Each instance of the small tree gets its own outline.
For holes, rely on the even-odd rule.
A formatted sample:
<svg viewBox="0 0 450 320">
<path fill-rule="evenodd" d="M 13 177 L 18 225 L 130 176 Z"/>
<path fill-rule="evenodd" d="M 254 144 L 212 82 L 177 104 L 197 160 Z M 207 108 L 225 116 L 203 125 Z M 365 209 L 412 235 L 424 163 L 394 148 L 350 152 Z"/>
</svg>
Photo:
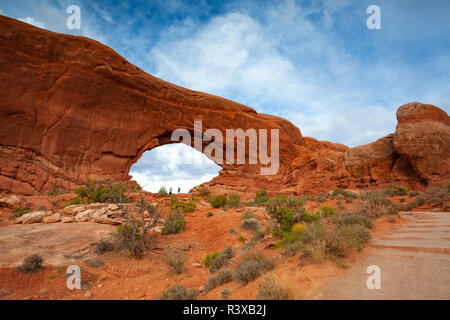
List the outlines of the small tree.
<svg viewBox="0 0 450 320">
<path fill-rule="evenodd" d="M 118 239 L 120 248 L 127 250 L 130 254 L 136 258 L 141 258 L 147 247 L 149 241 L 148 232 L 153 229 L 160 221 L 160 215 L 156 207 L 144 200 L 143 192 L 140 191 L 136 205 L 137 207 L 137 212 L 129 212 L 129 210 L 123 206 L 122 198 L 127 196 L 120 193 L 116 194 L 113 201 L 119 206 L 122 216 L 126 221 L 125 225 L 119 226 L 118 229 Z"/>
</svg>

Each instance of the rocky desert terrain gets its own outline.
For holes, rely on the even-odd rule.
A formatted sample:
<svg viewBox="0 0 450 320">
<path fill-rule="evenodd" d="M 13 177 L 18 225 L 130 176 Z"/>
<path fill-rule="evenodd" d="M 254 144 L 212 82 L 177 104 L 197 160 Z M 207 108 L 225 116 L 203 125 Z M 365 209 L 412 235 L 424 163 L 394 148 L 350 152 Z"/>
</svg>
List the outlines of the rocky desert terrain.
<svg viewBox="0 0 450 320">
<path fill-rule="evenodd" d="M 448 299 L 450 291 L 450 220 L 450 121 L 446 112 L 435 106 L 418 102 L 406 103 L 398 108 L 396 132 L 367 145 L 352 147 L 302 136 L 301 130 L 285 119 L 260 113 L 247 106 L 215 96 L 183 88 L 149 75 L 107 47 L 91 39 L 53 33 L 6 17 L 0 16 L 0 248 L 0 299 L 381 299 Z M 228 128 L 279 129 L 279 169 L 275 175 L 260 175 L 263 164 L 221 164 L 219 176 L 186 194 L 169 195 L 163 188 L 159 193 L 144 192 L 130 177 L 129 170 L 145 151 L 170 143 L 172 131 L 182 128 L 193 133 L 196 120 L 203 122 L 202 130 L 217 129 L 224 134 Z M 382 290 L 368 290 L 366 268 L 371 265 L 379 266 L 383 275 Z M 81 267 L 81 288 L 69 290 L 67 268 L 72 265 Z"/>
</svg>

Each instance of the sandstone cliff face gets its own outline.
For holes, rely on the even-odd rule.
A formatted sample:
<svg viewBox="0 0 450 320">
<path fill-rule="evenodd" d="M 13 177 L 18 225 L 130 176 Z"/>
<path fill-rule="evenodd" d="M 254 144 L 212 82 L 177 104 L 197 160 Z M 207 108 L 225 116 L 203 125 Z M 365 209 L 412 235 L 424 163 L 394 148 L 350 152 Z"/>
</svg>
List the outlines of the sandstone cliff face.
<svg viewBox="0 0 450 320">
<path fill-rule="evenodd" d="M 195 120 L 203 120 L 203 132 L 210 128 L 217 128 L 225 135 L 225 129 L 278 129 L 280 138 L 280 167 L 276 175 L 260 176 L 261 164 L 251 165 L 223 164 L 221 174 L 207 185 L 218 190 L 252 191 L 262 188 L 279 192 L 299 193 L 323 191 L 337 187 L 363 187 L 380 186 L 396 181 L 418 188 L 442 184 L 449 180 L 449 118 L 445 112 L 434 106 L 412 103 L 399 108 L 397 116 L 399 122 L 396 132 L 371 144 L 350 149 L 345 146 L 303 137 L 299 129 L 288 121 L 274 116 L 258 114 L 251 108 L 229 100 L 176 86 L 147 74 L 104 45 L 86 38 L 58 34 L 37 28 L 6 17 L 0 16 L 0 175 L 0 192 L 31 194 L 47 191 L 55 184 L 67 189 L 82 183 L 87 178 L 127 181 L 129 169 L 145 151 L 170 142 L 173 130 L 183 128 L 193 133 Z"/>
</svg>

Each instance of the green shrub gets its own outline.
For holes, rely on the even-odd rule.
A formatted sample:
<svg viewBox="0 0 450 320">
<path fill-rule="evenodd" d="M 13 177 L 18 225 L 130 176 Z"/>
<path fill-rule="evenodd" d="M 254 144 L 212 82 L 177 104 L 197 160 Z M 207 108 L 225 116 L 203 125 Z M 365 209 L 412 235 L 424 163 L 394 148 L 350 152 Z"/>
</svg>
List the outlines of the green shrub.
<svg viewBox="0 0 450 320">
<path fill-rule="evenodd" d="M 175 200 L 174 201 L 172 197 L 171 200 L 172 204 L 171 208 L 177 211 L 180 211 L 185 213 L 189 213 L 194 212 L 196 208 L 196 204 L 194 202 L 188 201 L 190 202 L 186 202 L 178 201 L 179 200 L 175 197 L 174 196 Z"/>
<path fill-rule="evenodd" d="M 127 189 L 125 185 L 121 183 L 114 184 L 98 185 L 94 184 L 90 179 L 86 179 L 85 185 L 81 187 L 76 188 L 72 191 L 78 196 L 79 203 L 72 203 L 70 204 L 93 203 L 119 203 L 130 202 L 126 195 Z"/>
<path fill-rule="evenodd" d="M 371 238 L 370 234 L 364 226 L 359 224 L 351 224 L 349 225 L 336 225 L 335 229 L 329 235 L 326 240 L 326 246 L 328 254 L 332 257 L 344 257 L 348 254 L 349 249 L 354 248 L 358 250 L 361 250 L 365 243 Z"/>
<path fill-rule="evenodd" d="M 270 260 L 264 256 L 260 250 L 247 250 L 249 251 L 244 251 L 236 265 L 234 272 L 236 279 L 241 282 L 245 284 L 257 278 L 261 274 L 274 268 L 275 264 L 274 261 Z"/>
<path fill-rule="evenodd" d="M 167 187 L 161 186 L 158 192 L 158 195 L 162 197 L 166 197 L 170 195 L 169 194 L 166 188 Z"/>
<path fill-rule="evenodd" d="M 334 189 L 331 196 L 333 199 L 338 198 L 356 198 L 357 196 L 357 195 L 345 189 L 341 188 L 338 188 Z M 343 197 L 339 197 L 340 196 L 341 196 Z"/>
<path fill-rule="evenodd" d="M 337 223 L 337 224 L 341 225 L 345 225 L 358 224 L 365 226 L 367 228 L 373 228 L 373 224 L 372 219 L 365 215 L 350 213 L 346 214 L 345 214 L 338 218 Z"/>
<path fill-rule="evenodd" d="M 65 203 L 65 206 L 76 205 L 84 204 L 83 200 L 81 200 L 81 199 L 77 197 L 78 198 L 74 198 L 70 200 L 66 205 Z"/>
<path fill-rule="evenodd" d="M 30 212 L 31 211 L 27 209 L 22 207 L 18 207 L 14 209 L 12 214 L 10 218 L 11 219 L 15 219 L 21 217 L 21 216 Z"/>
<path fill-rule="evenodd" d="M 200 196 L 204 197 L 208 197 L 210 194 L 211 193 L 209 189 L 208 189 L 204 186 L 202 186 L 199 190 L 199 192 Z"/>
<path fill-rule="evenodd" d="M 227 246 L 218 256 L 212 259 L 210 264 L 209 267 L 210 272 L 213 273 L 217 271 L 223 267 L 226 266 L 230 259 L 231 260 L 235 255 L 235 254 L 233 250 L 230 246 Z"/>
<path fill-rule="evenodd" d="M 227 203 L 228 207 L 233 208 L 237 208 L 241 206 L 241 202 L 240 197 L 238 194 L 230 194 L 228 198 Z"/>
<path fill-rule="evenodd" d="M 401 186 L 395 186 L 391 188 L 389 194 L 392 196 L 404 196 L 408 195 L 409 191 L 410 190 L 405 187 Z"/>
<path fill-rule="evenodd" d="M 210 200 L 211 207 L 218 208 L 225 207 L 227 203 L 227 196 L 225 195 L 218 195 L 214 197 Z"/>
<path fill-rule="evenodd" d="M 165 291 L 163 295 L 158 299 L 163 300 L 194 300 L 198 297 L 199 291 L 195 289 L 186 289 L 186 287 L 180 284 L 178 284 L 171 287 Z"/>
<path fill-rule="evenodd" d="M 419 195 L 421 193 L 413 190 L 410 191 L 409 192 L 409 196 L 414 197 Z"/>
<path fill-rule="evenodd" d="M 214 276 L 210 276 L 207 283 L 206 282 L 205 289 L 206 291 L 210 291 L 219 286 L 223 284 L 231 282 L 233 279 L 233 271 L 231 270 L 221 270 Z"/>
<path fill-rule="evenodd" d="M 133 257 L 137 258 L 141 258 L 146 248 L 147 244 L 146 239 L 141 236 L 139 229 L 134 226 L 128 225 L 122 225 L 117 227 L 116 237 L 119 245 L 118 245 L 120 250 L 125 250 L 130 253 Z"/>
<path fill-rule="evenodd" d="M 213 260 L 217 258 L 220 254 L 220 252 L 219 251 L 215 251 L 213 252 L 205 255 L 205 256 L 202 261 L 203 264 L 208 267 L 211 265 Z"/>
<path fill-rule="evenodd" d="M 186 223 L 185 219 L 183 214 L 177 211 L 173 210 L 171 210 L 168 215 L 164 223 L 163 224 L 163 229 L 162 233 L 163 235 L 174 234 L 178 233 L 185 229 Z"/>
<path fill-rule="evenodd" d="M 339 212 L 336 208 L 329 206 L 324 206 L 320 207 L 317 213 L 318 216 L 323 217 L 328 217 L 336 215 L 340 214 L 339 213 Z"/>
<path fill-rule="evenodd" d="M 255 204 L 259 205 L 267 203 L 267 201 L 271 198 L 267 195 L 267 191 L 263 189 L 256 192 L 256 196 L 253 201 Z"/>
<path fill-rule="evenodd" d="M 51 189 L 48 194 L 50 196 L 55 196 L 60 194 L 60 187 L 55 184 L 53 184 Z"/>
<path fill-rule="evenodd" d="M 308 223 L 315 222 L 319 221 L 320 216 L 320 212 L 316 213 L 308 213 L 304 208 L 300 211 L 295 213 L 294 216 L 294 223 L 300 222 L 304 222 Z"/>
<path fill-rule="evenodd" d="M 327 201 L 328 197 L 329 196 L 325 193 L 320 193 L 322 194 L 318 194 L 315 199 L 317 203 L 318 202 L 321 203 Z"/>
<path fill-rule="evenodd" d="M 40 269 L 42 267 L 43 259 L 40 255 L 36 254 L 34 254 L 29 256 L 24 259 L 22 265 L 17 268 L 17 270 L 23 273 L 33 273 Z"/>
<path fill-rule="evenodd" d="M 166 247 L 163 252 L 162 256 L 163 260 L 175 273 L 180 274 L 184 271 L 184 265 L 187 259 L 183 251 L 183 249 L 179 248 L 170 247 Z"/>
<path fill-rule="evenodd" d="M 249 230 L 254 231 L 258 230 L 261 226 L 261 223 L 255 218 L 250 218 L 242 221 L 240 228 L 244 230 Z"/>
<path fill-rule="evenodd" d="M 253 211 L 247 210 L 243 212 L 241 216 L 241 221 L 243 221 L 249 219 L 255 218 L 256 220 L 257 216 L 252 212 Z"/>
</svg>

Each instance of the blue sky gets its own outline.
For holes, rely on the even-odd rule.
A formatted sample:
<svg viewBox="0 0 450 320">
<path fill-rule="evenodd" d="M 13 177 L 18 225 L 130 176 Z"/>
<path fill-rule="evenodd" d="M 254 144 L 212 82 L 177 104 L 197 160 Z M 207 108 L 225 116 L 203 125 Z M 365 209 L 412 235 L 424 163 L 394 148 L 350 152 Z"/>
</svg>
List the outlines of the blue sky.
<svg viewBox="0 0 450 320">
<path fill-rule="evenodd" d="M 395 130 L 395 111 L 402 104 L 413 101 L 434 104 L 448 112 L 450 107 L 450 1 L 442 0 L 423 1 L 401 0 L 377 1 L 352 0 L 332 1 L 175 1 L 165 0 L 128 1 L 0 0 L 0 14 L 14 17 L 53 31 L 87 36 L 108 45 L 124 57 L 144 70 L 165 80 L 190 88 L 222 96 L 250 106 L 260 112 L 278 115 L 287 118 L 300 128 L 303 135 L 354 146 L 369 143 Z M 168 153 L 175 155 L 189 152 L 178 146 L 167 146 L 175 149 L 147 152 L 141 160 L 147 160 L 147 166 L 138 163 L 136 172 L 147 177 L 147 182 L 152 185 L 181 178 L 176 173 L 178 166 L 170 172 L 156 165 Z M 66 30 L 66 8 L 72 4 L 80 5 L 82 19 L 81 30 Z M 366 26 L 366 8 L 373 3 L 381 8 L 381 30 L 369 30 Z M 201 171 L 210 174 L 218 169 L 212 164 L 187 165 L 181 179 L 198 179 Z M 157 176 L 158 171 L 165 172 L 157 182 L 150 178 Z"/>
</svg>

